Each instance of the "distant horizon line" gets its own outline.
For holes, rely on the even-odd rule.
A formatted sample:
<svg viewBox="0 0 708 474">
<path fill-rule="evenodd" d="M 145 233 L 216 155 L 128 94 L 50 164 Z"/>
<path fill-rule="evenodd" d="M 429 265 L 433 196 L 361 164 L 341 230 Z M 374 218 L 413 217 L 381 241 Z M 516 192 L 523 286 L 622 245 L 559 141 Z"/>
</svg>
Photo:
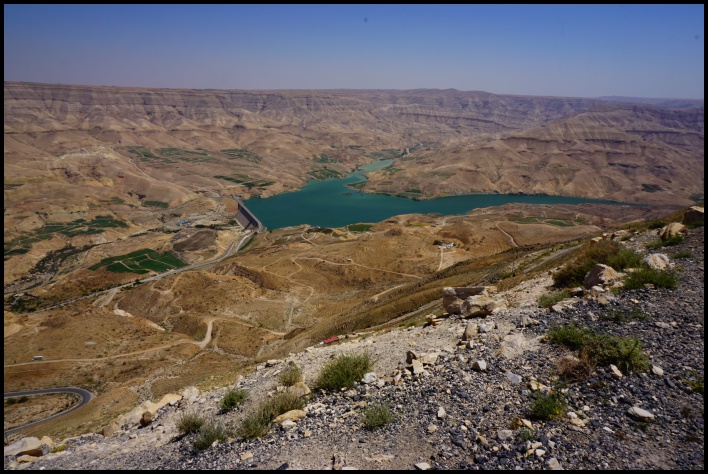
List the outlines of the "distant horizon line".
<svg viewBox="0 0 708 474">
<path fill-rule="evenodd" d="M 166 87 L 131 86 L 120 85 L 59 83 L 13 80 L 4 80 L 5 85 L 9 83 L 54 86 L 92 87 L 133 89 L 166 90 L 207 91 L 233 91 L 256 92 L 301 91 L 392 91 L 401 92 L 428 91 L 476 93 L 504 96 L 541 97 L 574 98 L 590 99 L 613 100 L 668 100 L 697 101 L 704 102 L 704 98 L 668 97 L 649 97 L 614 95 L 592 96 L 572 96 L 510 93 L 496 93 L 479 90 L 462 90 L 454 88 L 421 88 L 405 89 L 383 88 L 280 88 L 268 89 L 224 88 Z"/>
</svg>

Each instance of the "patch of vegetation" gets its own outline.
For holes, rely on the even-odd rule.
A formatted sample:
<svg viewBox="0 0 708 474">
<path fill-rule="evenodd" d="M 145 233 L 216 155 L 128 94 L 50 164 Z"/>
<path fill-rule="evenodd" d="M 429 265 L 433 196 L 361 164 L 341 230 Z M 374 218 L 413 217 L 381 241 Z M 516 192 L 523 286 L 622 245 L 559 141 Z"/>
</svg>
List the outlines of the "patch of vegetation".
<svg viewBox="0 0 708 474">
<path fill-rule="evenodd" d="M 629 249 L 625 249 L 620 243 L 612 240 L 603 240 L 599 242 L 585 244 L 578 252 L 575 258 L 568 263 L 553 275 L 554 285 L 557 288 L 568 288 L 578 286 L 582 286 L 586 274 L 597 264 L 605 264 L 610 266 L 619 271 L 640 265 L 642 261 L 641 255 Z"/>
<path fill-rule="evenodd" d="M 91 270 L 97 270 L 101 267 L 105 266 L 108 271 L 119 273 L 132 273 L 143 274 L 147 273 L 151 270 L 158 272 L 162 272 L 168 270 L 185 266 L 186 264 L 169 252 L 163 253 L 159 253 L 150 249 L 143 249 L 124 255 L 106 258 L 88 268 Z"/>
<path fill-rule="evenodd" d="M 684 237 L 681 235 L 677 235 L 664 240 L 666 241 L 660 239 L 646 244 L 647 249 L 657 249 L 669 246 L 674 246 L 679 244 L 684 241 Z"/>
<path fill-rule="evenodd" d="M 372 224 L 363 224 L 359 223 L 361 224 L 354 224 L 350 225 L 347 227 L 349 231 L 356 232 L 366 232 L 370 230 L 373 226 Z"/>
<path fill-rule="evenodd" d="M 594 332 L 587 328 L 582 328 L 572 324 L 555 327 L 548 331 L 547 337 L 550 342 L 564 346 L 570 349 L 579 350 L 579 358 L 593 364 L 604 366 L 614 364 L 624 372 L 644 372 L 651 366 L 649 360 L 642 350 L 642 344 L 638 339 Z"/>
<path fill-rule="evenodd" d="M 363 422 L 366 428 L 372 430 L 382 427 L 394 421 L 394 415 L 387 404 L 372 404 L 364 411 L 363 418 Z"/>
<path fill-rule="evenodd" d="M 694 392 L 701 393 L 699 394 L 704 395 L 704 377 L 701 377 L 694 380 L 689 380 L 688 383 L 690 389 Z"/>
<path fill-rule="evenodd" d="M 57 453 L 65 451 L 66 447 L 66 445 L 65 444 L 61 444 L 53 447 L 50 451 L 50 453 Z"/>
<path fill-rule="evenodd" d="M 208 422 L 203 425 L 199 432 L 198 436 L 194 442 L 193 447 L 195 452 L 200 452 L 205 450 L 212 446 L 215 441 L 222 442 L 228 438 L 228 434 L 226 429 L 223 424 L 214 422 Z"/>
<path fill-rule="evenodd" d="M 131 154 L 135 155 L 143 162 L 155 162 L 168 164 L 172 164 L 177 163 L 177 161 L 167 158 L 156 155 L 147 147 L 143 146 L 129 146 L 124 149 Z"/>
<path fill-rule="evenodd" d="M 242 159 L 243 160 L 254 163 L 260 163 L 262 159 L 259 155 L 246 149 L 237 149 L 229 149 L 221 150 L 221 154 L 222 153 L 232 158 Z"/>
<path fill-rule="evenodd" d="M 311 171 L 307 173 L 312 179 L 317 180 L 324 180 L 332 178 L 340 179 L 344 177 L 344 174 L 335 170 L 323 168 L 324 169 L 319 169 Z"/>
<path fill-rule="evenodd" d="M 278 416 L 292 410 L 301 410 L 305 405 L 305 400 L 298 396 L 288 392 L 280 392 L 273 397 L 263 401 L 252 411 L 246 415 L 236 432 L 237 435 L 245 439 L 251 439 L 261 437 L 265 435 L 269 432 L 272 421 Z"/>
<path fill-rule="evenodd" d="M 531 417 L 542 420 L 551 420 L 562 416 L 565 411 L 567 404 L 565 398 L 562 393 L 556 390 L 553 390 L 548 393 L 537 392 L 535 397 L 532 402 L 531 409 Z"/>
<path fill-rule="evenodd" d="M 689 251 L 680 251 L 671 256 L 674 259 L 689 259 L 694 257 L 693 253 Z"/>
<path fill-rule="evenodd" d="M 636 308 L 634 308 L 627 312 L 627 311 L 620 309 L 614 309 L 607 313 L 600 315 L 601 319 L 618 323 L 623 323 L 636 320 L 644 320 L 648 316 Z"/>
<path fill-rule="evenodd" d="M 253 178 L 246 175 L 240 174 L 236 174 L 232 176 L 228 176 L 218 175 L 213 177 L 215 178 L 225 180 L 239 184 L 244 186 L 249 189 L 266 187 L 276 183 L 269 180 Z"/>
<path fill-rule="evenodd" d="M 224 396 L 221 400 L 220 404 L 220 408 L 222 412 L 226 413 L 231 411 L 244 402 L 248 395 L 247 391 L 240 389 L 230 389 Z"/>
<path fill-rule="evenodd" d="M 642 183 L 642 185 L 643 191 L 651 193 L 664 190 L 661 186 L 656 184 L 652 184 Z"/>
<path fill-rule="evenodd" d="M 338 390 L 342 388 L 352 388 L 355 382 L 359 381 L 370 370 L 374 363 L 374 359 L 366 352 L 362 354 L 341 354 L 334 359 L 326 363 L 320 372 L 315 383 L 315 388 L 321 389 Z"/>
<path fill-rule="evenodd" d="M 534 433 L 531 429 L 527 428 L 522 428 L 518 431 L 517 435 L 521 441 L 525 442 L 534 439 Z"/>
<path fill-rule="evenodd" d="M 303 381 L 303 377 L 302 372 L 299 366 L 293 362 L 290 362 L 280 373 L 278 377 L 280 383 L 285 386 L 292 386 L 297 383 Z"/>
<path fill-rule="evenodd" d="M 654 219 L 656 220 L 652 220 L 647 223 L 648 229 L 659 229 L 667 225 L 668 224 L 664 221 L 659 219 Z"/>
<path fill-rule="evenodd" d="M 540 296 L 538 302 L 539 306 L 545 308 L 549 308 L 559 302 L 565 299 L 570 298 L 571 294 L 568 290 L 561 290 L 554 292 L 550 293 L 546 293 Z"/>
<path fill-rule="evenodd" d="M 185 162 L 206 162 L 213 161 L 213 158 L 208 155 L 205 151 L 193 151 L 176 148 L 160 148 L 155 151 L 163 157 L 173 157 Z"/>
<path fill-rule="evenodd" d="M 572 382 L 577 381 L 581 381 L 587 379 L 594 369 L 596 365 L 584 354 L 582 358 L 566 357 L 562 358 L 558 363 L 558 375 L 563 380 Z"/>
<path fill-rule="evenodd" d="M 625 290 L 638 289 L 644 288 L 646 284 L 651 284 L 659 288 L 674 288 L 678 287 L 679 281 L 677 274 L 673 270 L 667 269 L 661 270 L 646 266 L 628 274 L 625 280 L 622 288 Z"/>
<path fill-rule="evenodd" d="M 313 161 L 317 162 L 318 163 L 339 163 L 342 161 L 337 159 L 329 157 L 327 154 L 323 153 L 322 154 L 313 156 Z"/>
<path fill-rule="evenodd" d="M 145 206 L 152 207 L 156 207 L 165 209 L 169 207 L 169 203 L 167 202 L 156 200 L 147 200 L 143 202 L 144 207 Z"/>
<path fill-rule="evenodd" d="M 193 411 L 191 412 L 185 412 L 177 421 L 177 427 L 181 435 L 185 435 L 189 434 L 196 433 L 202 428 L 206 421 L 204 417 L 198 413 Z"/>
<path fill-rule="evenodd" d="M 308 230 L 311 232 L 315 232 L 327 234 L 331 234 L 333 231 L 333 229 L 324 227 L 312 227 Z"/>
</svg>

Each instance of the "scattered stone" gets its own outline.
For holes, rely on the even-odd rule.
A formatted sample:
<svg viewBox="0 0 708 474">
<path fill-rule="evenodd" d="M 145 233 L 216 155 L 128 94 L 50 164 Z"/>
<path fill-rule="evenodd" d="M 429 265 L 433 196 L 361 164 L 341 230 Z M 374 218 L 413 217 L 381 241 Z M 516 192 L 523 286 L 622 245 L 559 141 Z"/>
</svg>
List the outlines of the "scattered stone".
<svg viewBox="0 0 708 474">
<path fill-rule="evenodd" d="M 486 371 L 487 369 L 487 365 L 485 361 L 480 359 L 479 360 L 475 360 L 472 364 L 472 369 L 476 371 Z"/>
<path fill-rule="evenodd" d="M 472 322 L 471 322 L 469 323 L 468 323 L 463 334 L 462 339 L 464 341 L 468 341 L 472 340 L 473 337 L 480 332 L 480 328 L 479 327 L 476 323 Z"/>
<path fill-rule="evenodd" d="M 471 296 L 464 300 L 461 306 L 460 313 L 464 318 L 485 316 L 490 315 L 497 307 L 495 300 L 488 296 L 483 294 Z"/>
<path fill-rule="evenodd" d="M 440 419 L 441 419 L 445 418 L 446 414 L 446 412 L 444 408 L 443 407 L 439 407 L 437 414 L 437 418 Z"/>
<path fill-rule="evenodd" d="M 684 235 L 688 233 L 688 228 L 684 225 L 677 222 L 673 222 L 661 228 L 658 232 L 659 237 L 663 243 L 680 235 Z"/>
<path fill-rule="evenodd" d="M 426 462 L 422 462 L 414 465 L 416 469 L 421 470 L 429 470 L 431 466 Z"/>
<path fill-rule="evenodd" d="M 311 390 L 307 385 L 302 382 L 297 382 L 289 387 L 287 387 L 286 391 L 296 396 L 301 397 L 305 397 L 311 394 Z"/>
<path fill-rule="evenodd" d="M 424 367 L 422 363 L 418 360 L 413 360 L 412 363 L 412 373 L 415 374 L 419 374 L 423 372 L 424 371 Z"/>
<path fill-rule="evenodd" d="M 563 470 L 563 468 L 558 460 L 554 457 L 551 458 L 546 462 L 547 467 L 551 470 Z"/>
<path fill-rule="evenodd" d="M 664 371 L 663 370 L 660 366 L 654 365 L 652 365 L 652 373 L 658 376 L 662 376 L 664 375 Z"/>
<path fill-rule="evenodd" d="M 151 423 L 153 420 L 154 415 L 153 413 L 149 411 L 144 411 L 140 420 L 140 425 L 144 427 Z"/>
<path fill-rule="evenodd" d="M 546 454 L 546 451 L 540 448 L 535 450 L 535 455 L 540 458 L 541 457 Z"/>
<path fill-rule="evenodd" d="M 621 371 L 613 364 L 610 365 L 610 370 L 613 377 L 618 378 L 618 379 L 623 377 L 623 375 Z"/>
<path fill-rule="evenodd" d="M 643 421 L 649 421 L 654 419 L 655 415 L 648 411 L 636 406 L 634 406 L 629 409 L 627 413 L 631 416 L 635 418 L 639 419 Z"/>
<path fill-rule="evenodd" d="M 43 455 L 43 452 L 41 448 L 42 442 L 37 437 L 25 437 L 14 443 L 4 447 L 4 456 L 14 456 L 24 454 L 37 457 Z"/>
<path fill-rule="evenodd" d="M 671 329 L 672 326 L 666 322 L 658 321 L 654 323 L 656 324 L 654 325 L 662 329 Z"/>
<path fill-rule="evenodd" d="M 286 419 L 280 424 L 283 429 L 286 430 L 290 430 L 296 427 L 297 425 L 295 422 L 289 419 Z"/>
<path fill-rule="evenodd" d="M 370 372 L 365 374 L 361 380 L 362 383 L 366 384 L 370 384 L 374 383 L 378 380 L 378 376 L 374 372 Z"/>
<path fill-rule="evenodd" d="M 704 223 L 704 208 L 699 206 L 691 206 L 684 214 L 682 221 L 682 223 L 688 226 L 698 224 Z"/>
<path fill-rule="evenodd" d="M 522 377 L 509 371 L 508 370 L 505 374 L 505 375 L 510 382 L 515 385 L 519 385 L 522 381 Z"/>
<path fill-rule="evenodd" d="M 247 451 L 240 456 L 241 461 L 245 461 L 249 459 L 253 458 L 253 454 L 251 451 Z"/>
<path fill-rule="evenodd" d="M 428 353 L 422 354 L 420 360 L 423 364 L 430 365 L 434 365 L 436 362 L 439 355 L 439 353 Z"/>
<path fill-rule="evenodd" d="M 504 441 L 508 439 L 508 438 L 512 438 L 514 433 L 512 430 L 505 429 L 497 431 L 497 436 L 500 441 Z"/>
<path fill-rule="evenodd" d="M 21 463 L 28 463 L 38 461 L 39 457 L 26 454 L 24 454 L 16 458 L 16 462 Z"/>
<path fill-rule="evenodd" d="M 438 427 L 436 425 L 432 424 L 430 424 L 429 426 L 428 424 L 427 431 L 428 433 L 432 434 L 438 431 Z"/>
<path fill-rule="evenodd" d="M 276 417 L 273 422 L 277 424 L 282 424 L 286 420 L 297 421 L 307 416 L 304 410 L 291 410 L 287 412 Z"/>
<path fill-rule="evenodd" d="M 272 367 L 280 363 L 280 361 L 276 359 L 271 359 L 266 361 L 265 367 Z"/>
</svg>

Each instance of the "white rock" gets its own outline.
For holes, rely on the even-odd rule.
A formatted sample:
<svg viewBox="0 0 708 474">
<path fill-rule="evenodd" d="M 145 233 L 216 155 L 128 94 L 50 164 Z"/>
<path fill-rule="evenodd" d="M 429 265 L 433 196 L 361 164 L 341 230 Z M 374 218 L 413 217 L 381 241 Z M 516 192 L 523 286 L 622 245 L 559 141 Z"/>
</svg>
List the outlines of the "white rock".
<svg viewBox="0 0 708 474">
<path fill-rule="evenodd" d="M 439 407 L 437 414 L 437 417 L 440 419 L 444 418 L 446 416 L 446 412 L 444 408 L 443 407 Z"/>
<path fill-rule="evenodd" d="M 361 380 L 362 383 L 367 384 L 375 383 L 378 379 L 377 374 L 373 372 L 370 372 L 365 374 Z"/>
<path fill-rule="evenodd" d="M 615 365 L 611 364 L 610 367 L 611 372 L 613 377 L 618 378 L 622 378 L 623 376 L 622 372 L 618 369 Z"/>
<path fill-rule="evenodd" d="M 548 460 L 546 464 L 549 469 L 552 470 L 563 470 L 563 468 L 559 462 L 555 457 L 553 457 Z"/>
<path fill-rule="evenodd" d="M 633 406 L 628 411 L 629 415 L 642 420 L 647 421 L 653 420 L 655 417 L 655 415 L 648 411 L 639 407 Z"/>
<path fill-rule="evenodd" d="M 537 449 L 535 450 L 535 454 L 537 457 L 541 457 L 546 454 L 546 451 L 542 449 Z"/>
<path fill-rule="evenodd" d="M 430 469 L 430 465 L 429 464 L 425 462 L 423 462 L 415 464 L 415 468 L 419 470 L 428 470 Z"/>
<path fill-rule="evenodd" d="M 662 376 L 664 375 L 664 371 L 663 370 L 660 366 L 652 365 L 652 373 L 653 373 L 658 376 Z"/>
</svg>

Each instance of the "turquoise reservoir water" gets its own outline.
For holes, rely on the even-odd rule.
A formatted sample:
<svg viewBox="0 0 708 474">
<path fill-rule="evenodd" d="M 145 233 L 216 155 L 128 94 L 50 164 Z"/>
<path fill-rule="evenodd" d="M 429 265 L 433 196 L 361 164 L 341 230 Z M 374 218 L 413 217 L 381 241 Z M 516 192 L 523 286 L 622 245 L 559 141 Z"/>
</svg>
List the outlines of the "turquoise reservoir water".
<svg viewBox="0 0 708 474">
<path fill-rule="evenodd" d="M 245 203 L 264 225 L 271 230 L 289 226 L 305 224 L 333 228 L 361 222 L 375 223 L 396 215 L 415 213 L 438 213 L 444 215 L 464 214 L 473 209 L 501 205 L 514 202 L 537 204 L 574 204 L 590 202 L 609 203 L 605 201 L 568 197 L 529 195 L 497 195 L 475 194 L 450 196 L 420 201 L 388 195 L 364 193 L 344 186 L 366 180 L 364 173 L 383 168 L 391 164 L 393 160 L 382 160 L 368 165 L 342 179 L 330 179 L 322 181 L 312 181 L 300 190 L 263 199 L 249 199 Z"/>
</svg>

